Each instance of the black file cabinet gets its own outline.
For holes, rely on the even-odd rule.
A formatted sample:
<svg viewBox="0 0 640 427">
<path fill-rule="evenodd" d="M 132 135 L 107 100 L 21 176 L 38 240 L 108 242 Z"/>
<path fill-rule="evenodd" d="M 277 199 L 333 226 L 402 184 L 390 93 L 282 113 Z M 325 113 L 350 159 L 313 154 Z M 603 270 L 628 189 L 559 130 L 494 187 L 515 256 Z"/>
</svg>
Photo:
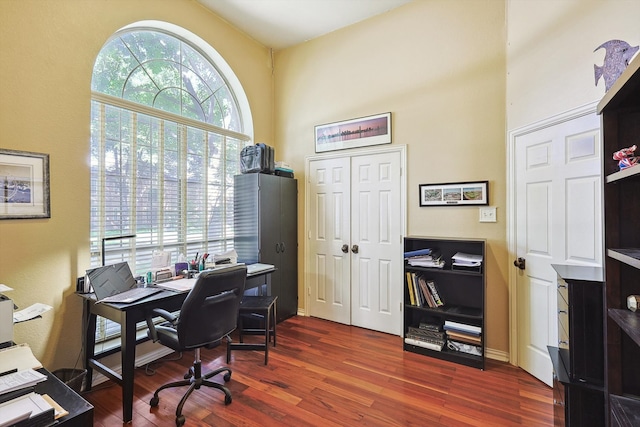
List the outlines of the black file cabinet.
<svg viewBox="0 0 640 427">
<path fill-rule="evenodd" d="M 566 265 L 552 265 L 558 274 L 557 289 L 558 321 L 558 347 L 548 347 L 554 370 L 554 418 L 556 426 L 600 427 L 605 425 L 604 365 L 603 278 L 603 268 Z"/>
<path fill-rule="evenodd" d="M 297 179 L 259 173 L 235 175 L 234 180 L 235 200 L 234 205 L 234 245 L 240 262 L 251 263 L 257 262 L 274 265 L 277 270 L 272 273 L 271 286 L 271 294 L 278 297 L 277 304 L 277 321 L 279 322 L 297 314 L 298 301 L 297 268 Z"/>
</svg>

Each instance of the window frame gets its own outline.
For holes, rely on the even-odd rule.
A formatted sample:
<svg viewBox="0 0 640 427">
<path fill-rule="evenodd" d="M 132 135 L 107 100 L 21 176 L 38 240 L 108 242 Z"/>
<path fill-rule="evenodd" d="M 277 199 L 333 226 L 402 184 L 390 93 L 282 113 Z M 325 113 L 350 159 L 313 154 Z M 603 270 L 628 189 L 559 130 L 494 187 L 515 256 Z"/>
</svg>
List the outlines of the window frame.
<svg viewBox="0 0 640 427">
<path fill-rule="evenodd" d="M 139 31 L 150 31 L 164 34 L 187 44 L 201 55 L 221 76 L 234 101 L 240 123 L 241 132 L 223 128 L 215 125 L 134 102 L 118 97 L 91 90 L 91 108 L 98 104 L 126 110 L 132 114 L 142 114 L 157 120 L 164 120 L 174 123 L 179 127 L 186 129 L 191 128 L 216 135 L 224 139 L 231 138 L 246 146 L 251 144 L 253 140 L 252 116 L 247 97 L 241 84 L 229 65 L 211 45 L 196 35 L 181 27 L 161 21 L 141 21 L 124 27 L 117 31 L 105 42 L 105 46 L 125 33 Z M 105 352 L 119 346 L 119 342 L 120 326 L 103 318 L 99 318 L 96 330 L 96 341 Z M 127 262 L 131 253 L 135 256 L 136 246 L 135 239 L 124 239 L 120 241 L 109 242 L 107 251 Z M 91 267 L 98 267 L 101 263 L 103 242 L 93 237 L 94 231 L 92 226 L 90 239 L 91 257 Z M 142 322 L 138 326 L 139 331 L 146 328 L 146 323 Z M 203 235 L 201 243 L 209 241 L 209 235 Z M 131 265 L 134 275 L 141 272 Z M 93 127 L 94 118 L 92 114 L 91 121 Z M 190 242 L 186 241 L 182 243 L 188 246 Z M 91 179 L 95 179 L 92 170 Z M 109 261 L 115 261 L 113 255 Z M 224 160 L 224 152 L 220 158 Z M 92 138 L 95 136 L 92 129 Z M 93 210 L 93 200 L 91 204 Z M 220 145 L 225 146 L 224 142 Z"/>
</svg>

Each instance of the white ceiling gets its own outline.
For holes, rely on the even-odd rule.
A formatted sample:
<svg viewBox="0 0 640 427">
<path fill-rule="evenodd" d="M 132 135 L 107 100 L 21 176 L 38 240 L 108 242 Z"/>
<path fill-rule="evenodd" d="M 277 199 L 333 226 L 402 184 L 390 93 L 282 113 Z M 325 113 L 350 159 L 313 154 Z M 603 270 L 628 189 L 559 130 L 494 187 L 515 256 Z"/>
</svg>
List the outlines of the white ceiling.
<svg viewBox="0 0 640 427">
<path fill-rule="evenodd" d="M 304 42 L 398 7 L 414 0 L 196 0 L 234 26 L 265 46 L 278 50 Z"/>
</svg>

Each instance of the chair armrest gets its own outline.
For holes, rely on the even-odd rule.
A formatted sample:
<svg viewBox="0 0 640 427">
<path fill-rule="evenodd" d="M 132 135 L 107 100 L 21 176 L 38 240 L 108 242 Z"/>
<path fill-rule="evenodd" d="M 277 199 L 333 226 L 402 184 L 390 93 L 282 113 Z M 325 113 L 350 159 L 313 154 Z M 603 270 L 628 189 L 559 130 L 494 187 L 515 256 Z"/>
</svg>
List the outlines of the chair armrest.
<svg viewBox="0 0 640 427">
<path fill-rule="evenodd" d="M 147 326 L 149 330 L 149 336 L 153 342 L 158 342 L 158 337 L 155 325 L 152 317 L 159 316 L 163 318 L 175 326 L 179 318 L 166 310 L 158 308 L 152 310 L 151 314 L 147 315 L 146 318 Z"/>
<path fill-rule="evenodd" d="M 170 322 L 174 325 L 177 324 L 178 318 L 178 317 L 166 310 L 158 308 L 156 308 L 152 310 L 152 314 L 162 317 L 166 320 Z"/>
</svg>

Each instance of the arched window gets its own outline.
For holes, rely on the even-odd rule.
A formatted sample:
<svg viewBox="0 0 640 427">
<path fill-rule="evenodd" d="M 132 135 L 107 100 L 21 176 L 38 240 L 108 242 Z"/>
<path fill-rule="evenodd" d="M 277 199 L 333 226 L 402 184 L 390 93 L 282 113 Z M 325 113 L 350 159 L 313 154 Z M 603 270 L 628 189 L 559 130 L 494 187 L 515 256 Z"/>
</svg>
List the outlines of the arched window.
<svg viewBox="0 0 640 427">
<path fill-rule="evenodd" d="M 246 96 L 231 69 L 215 50 L 200 38 L 185 30 L 167 23 L 146 21 L 122 28 L 110 38 L 98 54 L 93 70 L 91 116 L 91 260 L 93 266 L 127 260 L 135 274 L 142 275 L 151 269 L 153 252 L 158 251 L 170 252 L 173 264 L 181 253 L 190 259 L 197 253 L 222 253 L 233 245 L 233 176 L 239 172 L 239 155 L 242 148 L 252 142 L 251 116 Z"/>
</svg>

